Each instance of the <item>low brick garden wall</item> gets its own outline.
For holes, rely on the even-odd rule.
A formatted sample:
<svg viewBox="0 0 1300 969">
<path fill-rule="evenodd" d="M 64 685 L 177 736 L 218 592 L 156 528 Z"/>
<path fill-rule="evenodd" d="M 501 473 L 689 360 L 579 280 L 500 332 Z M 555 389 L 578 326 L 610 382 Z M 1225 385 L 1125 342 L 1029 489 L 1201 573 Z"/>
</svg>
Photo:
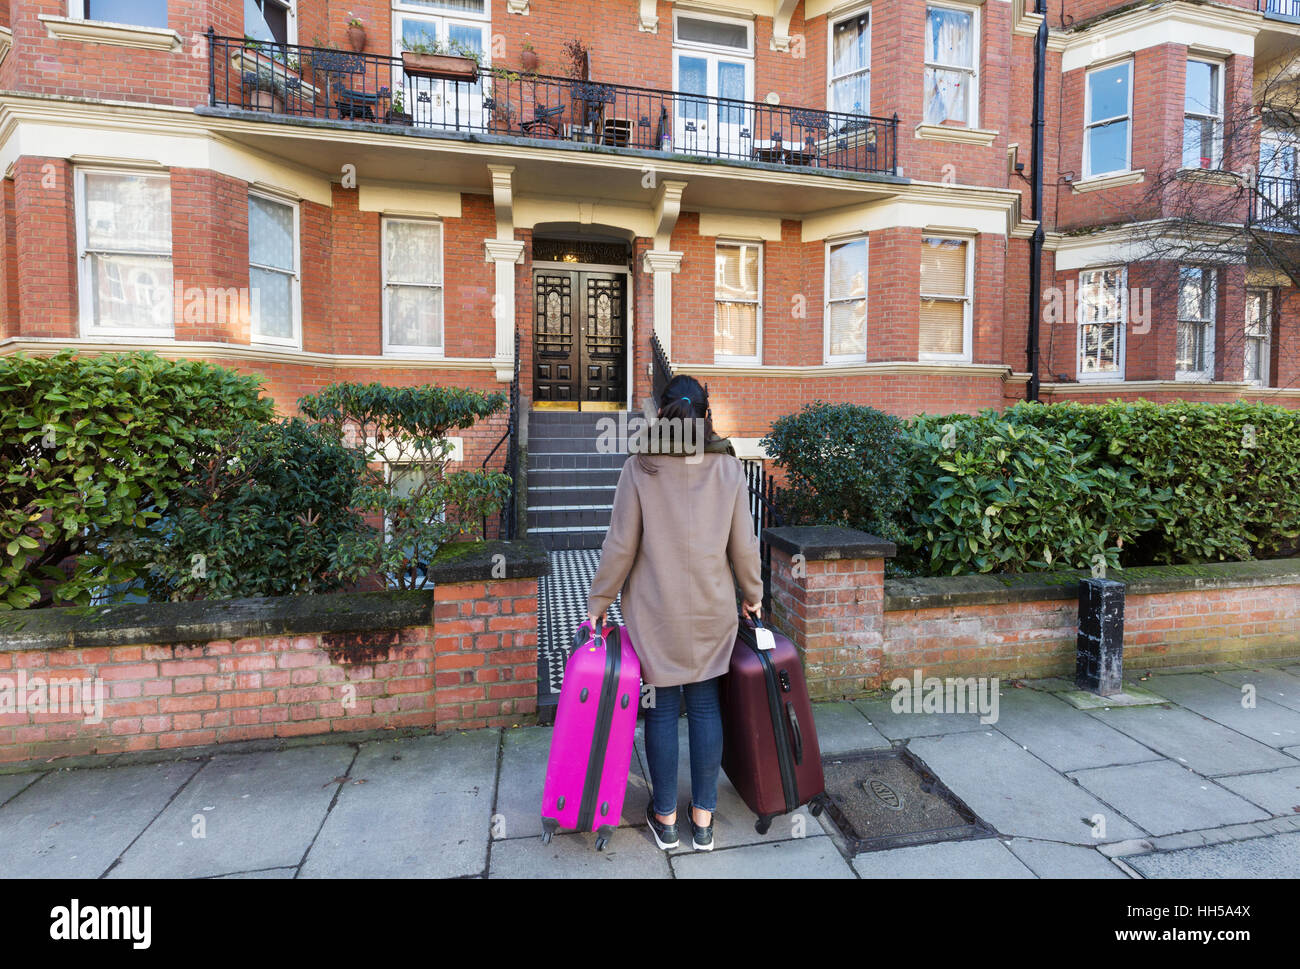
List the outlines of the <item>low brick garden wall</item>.
<svg viewBox="0 0 1300 969">
<path fill-rule="evenodd" d="M 0 763 L 201 746 L 318 734 L 355 734 L 404 729 L 449 730 L 527 722 L 536 710 L 537 584 L 547 567 L 545 552 L 527 543 L 489 542 L 452 546 L 432 564 L 433 591 L 385 592 L 183 603 L 123 604 L 85 608 L 43 610 L 0 616 Z"/>
<path fill-rule="evenodd" d="M 926 675 L 999 675 L 1007 677 L 1074 676 L 1078 615 L 1078 572 L 1061 575 L 976 576 L 885 580 L 881 682 L 924 668 Z M 1125 583 L 1124 663 L 1127 669 L 1249 660 L 1300 654 L 1300 560 L 1281 560 L 1128 569 L 1110 576 Z"/>
</svg>

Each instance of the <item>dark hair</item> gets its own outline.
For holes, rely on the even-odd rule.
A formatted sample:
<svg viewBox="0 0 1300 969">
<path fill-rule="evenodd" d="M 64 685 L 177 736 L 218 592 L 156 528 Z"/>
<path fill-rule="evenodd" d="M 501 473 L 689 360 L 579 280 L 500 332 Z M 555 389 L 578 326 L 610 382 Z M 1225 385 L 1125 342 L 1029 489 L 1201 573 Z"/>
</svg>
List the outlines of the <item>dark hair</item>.
<svg viewBox="0 0 1300 969">
<path fill-rule="evenodd" d="M 699 381 L 687 375 L 677 375 L 666 386 L 659 402 L 659 417 L 665 419 L 689 420 L 694 419 L 703 420 L 704 440 L 708 440 L 713 436 L 713 432 L 707 387 L 701 385 Z"/>
</svg>

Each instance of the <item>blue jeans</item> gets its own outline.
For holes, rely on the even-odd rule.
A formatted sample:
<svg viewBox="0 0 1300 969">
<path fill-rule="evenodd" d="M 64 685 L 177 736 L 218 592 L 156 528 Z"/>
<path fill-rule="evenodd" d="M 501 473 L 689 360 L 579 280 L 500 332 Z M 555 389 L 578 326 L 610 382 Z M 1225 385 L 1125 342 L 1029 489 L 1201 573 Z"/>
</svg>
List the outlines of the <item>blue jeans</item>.
<svg viewBox="0 0 1300 969">
<path fill-rule="evenodd" d="M 653 694 L 654 704 L 645 713 L 645 744 L 655 813 L 668 816 L 677 810 L 678 746 L 678 722 L 681 696 L 685 695 L 688 729 L 692 800 L 693 807 L 712 812 L 716 809 L 718 780 L 721 763 L 723 736 L 718 694 L 718 677 L 700 682 L 670 687 L 656 687 Z"/>
</svg>

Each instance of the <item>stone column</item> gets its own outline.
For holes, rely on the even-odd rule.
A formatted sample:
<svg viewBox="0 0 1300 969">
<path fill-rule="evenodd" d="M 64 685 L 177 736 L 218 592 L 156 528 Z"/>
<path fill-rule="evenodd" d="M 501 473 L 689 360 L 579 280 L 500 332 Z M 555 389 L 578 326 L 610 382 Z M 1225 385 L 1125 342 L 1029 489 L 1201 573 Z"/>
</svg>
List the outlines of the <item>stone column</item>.
<svg viewBox="0 0 1300 969">
<path fill-rule="evenodd" d="M 883 645 L 884 560 L 897 552 L 893 543 L 854 529 L 831 526 L 768 528 L 762 535 L 771 548 L 772 626 L 793 641 L 802 656 L 810 695 L 815 699 L 829 699 L 860 695 L 880 687 Z"/>
<path fill-rule="evenodd" d="M 671 358 L 672 285 L 672 275 L 679 272 L 683 254 L 676 251 L 655 249 L 645 252 L 643 259 L 643 269 L 653 277 L 654 309 L 653 330 L 657 335 L 665 353 Z"/>
</svg>

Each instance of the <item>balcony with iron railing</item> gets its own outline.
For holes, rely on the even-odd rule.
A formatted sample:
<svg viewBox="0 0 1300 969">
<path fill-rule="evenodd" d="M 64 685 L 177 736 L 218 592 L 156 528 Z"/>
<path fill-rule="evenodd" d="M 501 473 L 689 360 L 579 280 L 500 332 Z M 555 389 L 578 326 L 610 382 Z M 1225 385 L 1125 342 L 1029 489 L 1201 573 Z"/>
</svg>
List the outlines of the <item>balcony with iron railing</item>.
<svg viewBox="0 0 1300 969">
<path fill-rule="evenodd" d="M 210 107 L 292 120 L 374 125 L 424 134 L 554 143 L 588 147 L 593 151 L 648 152 L 804 170 L 892 175 L 896 172 L 898 119 L 746 101 L 722 97 L 488 68 L 460 58 L 444 58 L 437 73 L 398 57 L 217 36 L 209 32 Z M 446 76 L 462 70 L 464 77 Z"/>
<path fill-rule="evenodd" d="M 1300 233 L 1300 178 L 1293 176 L 1259 176 L 1251 196 L 1250 223 L 1256 227 L 1278 232 Z"/>
<path fill-rule="evenodd" d="M 1286 20 L 1300 24 L 1300 0 L 1257 0 L 1257 6 L 1260 13 L 1267 17 Z"/>
</svg>

